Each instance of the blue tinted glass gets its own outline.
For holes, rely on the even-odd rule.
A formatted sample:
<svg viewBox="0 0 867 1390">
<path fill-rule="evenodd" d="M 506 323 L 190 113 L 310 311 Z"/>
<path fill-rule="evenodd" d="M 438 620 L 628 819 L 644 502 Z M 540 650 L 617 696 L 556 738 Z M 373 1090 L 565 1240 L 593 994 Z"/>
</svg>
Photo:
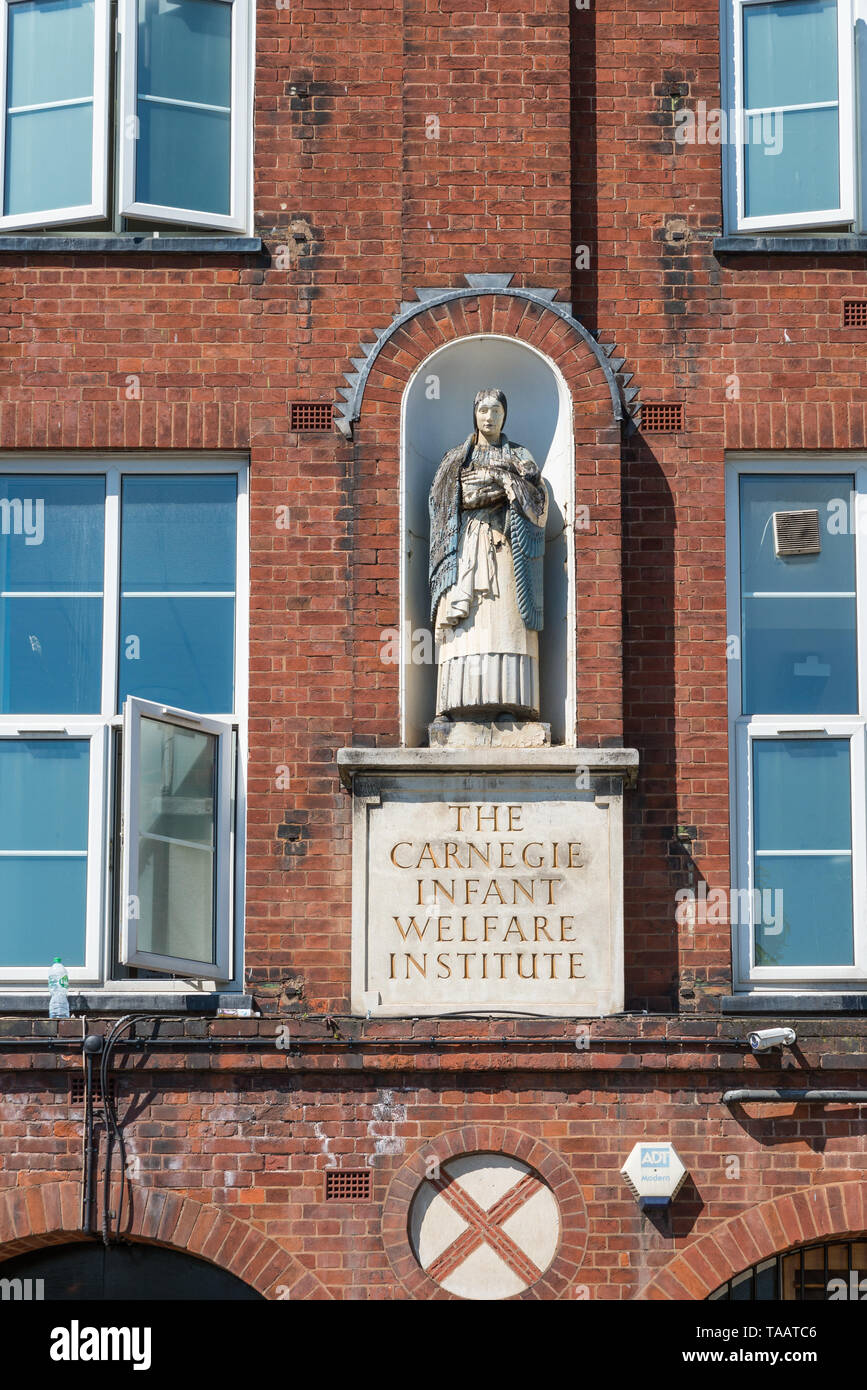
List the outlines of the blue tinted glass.
<svg viewBox="0 0 867 1390">
<path fill-rule="evenodd" d="M 89 103 L 8 114 L 6 128 L 6 182 L 3 201 L 4 215 L 44 212 L 90 206 L 93 199 L 92 158 L 93 140 L 93 105 Z"/>
<path fill-rule="evenodd" d="M 149 95 L 228 108 L 231 97 L 231 5 L 220 0 L 138 0 L 138 90 Z"/>
<path fill-rule="evenodd" d="M 0 855 L 0 902 L 2 906 L 2 925 L 0 929 L 0 965 L 15 967 L 45 966 L 46 975 L 54 956 L 60 955 L 66 967 L 83 965 L 85 960 L 86 914 L 86 858 L 10 857 Z"/>
<path fill-rule="evenodd" d="M 88 815 L 89 744 L 87 740 L 33 739 L 0 739 L 0 850 L 87 851 Z"/>
<path fill-rule="evenodd" d="M 780 115 L 747 118 L 744 150 L 744 212 L 747 217 L 768 217 L 783 213 L 831 211 L 840 207 L 839 148 L 839 113 L 836 107 L 787 112 Z"/>
<path fill-rule="evenodd" d="M 136 144 L 136 200 L 141 203 L 228 216 L 231 211 L 231 122 L 228 113 L 205 111 L 141 100 L 138 104 L 139 134 Z"/>
<path fill-rule="evenodd" d="M 754 841 L 756 850 L 847 850 L 851 848 L 850 744 L 848 739 L 779 739 L 753 741 Z"/>
<path fill-rule="evenodd" d="M 0 590 L 61 591 L 103 591 L 105 482 L 103 477 L 61 477 L 3 475 L 0 479 Z"/>
<path fill-rule="evenodd" d="M 236 508 L 237 478 L 233 475 L 193 477 L 127 477 L 123 484 L 121 564 L 122 590 L 169 591 L 234 591 L 236 570 Z"/>
<path fill-rule="evenodd" d="M 855 588 L 855 531 L 854 480 L 852 475 L 760 475 L 741 478 L 741 571 L 743 592 L 852 592 Z M 776 557 L 772 522 L 774 512 L 816 510 L 819 515 L 821 551 L 818 556 Z"/>
<path fill-rule="evenodd" d="M 230 713 L 233 701 L 234 600 L 218 598 L 188 599 L 124 598 L 121 607 L 120 681 L 119 704 L 130 695 L 201 713 Z"/>
<path fill-rule="evenodd" d="M 8 102 L 11 107 L 28 106 L 93 96 L 94 0 L 24 0 L 9 6 L 8 15 Z"/>
<path fill-rule="evenodd" d="M 761 966 L 853 965 L 852 856 L 760 856 L 755 861 L 755 885 L 763 903 L 762 920 L 756 924 L 755 964 Z"/>
<path fill-rule="evenodd" d="M 741 543 L 743 712 L 748 713 L 850 713 L 858 711 L 855 598 L 810 597 L 806 595 L 853 594 L 855 587 L 855 533 L 854 478 L 850 474 L 833 475 L 761 475 L 741 478 Z M 775 512 L 815 510 L 819 518 L 820 554 L 779 558 L 775 551 L 773 517 Z M 792 598 L 752 597 L 756 594 L 792 594 Z"/>
<path fill-rule="evenodd" d="M 0 713 L 99 713 L 101 705 L 102 600 L 97 598 L 70 598 L 59 595 L 40 599 L 14 597 L 0 600 Z"/>
<path fill-rule="evenodd" d="M 138 102 L 139 136 L 136 147 L 136 199 L 142 202 L 227 215 L 230 210 L 231 132 L 231 6 L 218 0 L 138 0 Z"/>
<path fill-rule="evenodd" d="M 745 106 L 749 109 L 773 106 L 799 105 L 837 100 L 837 19 L 836 0 L 778 0 L 772 3 L 745 6 L 743 10 L 743 49 Z"/>
<path fill-rule="evenodd" d="M 743 644 L 744 712 L 785 714 L 814 713 L 856 713 L 858 708 L 855 599 L 797 598 L 771 599 L 745 599 L 743 606 Z"/>
</svg>

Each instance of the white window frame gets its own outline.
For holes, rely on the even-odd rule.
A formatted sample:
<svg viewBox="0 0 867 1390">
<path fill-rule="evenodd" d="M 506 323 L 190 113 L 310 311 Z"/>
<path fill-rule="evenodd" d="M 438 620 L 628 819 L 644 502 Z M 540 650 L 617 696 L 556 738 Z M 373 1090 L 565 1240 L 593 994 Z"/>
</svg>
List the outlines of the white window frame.
<svg viewBox="0 0 867 1390">
<path fill-rule="evenodd" d="M 127 135 L 137 129 L 137 0 L 118 0 L 118 18 L 120 53 L 120 85 L 118 125 L 119 213 L 123 216 L 172 223 L 181 223 L 209 228 L 244 231 L 248 223 L 248 188 L 250 180 L 250 130 L 252 121 L 251 84 L 249 77 L 249 7 L 252 0 L 213 0 L 232 6 L 231 43 L 232 91 L 230 177 L 230 212 L 226 215 L 170 207 L 137 201 L 135 196 L 136 158 L 137 140 Z"/>
<path fill-rule="evenodd" d="M 867 601 L 867 455 L 823 453 L 820 457 L 794 450 L 790 455 L 748 455 L 726 459 L 726 504 L 727 634 L 735 639 L 728 662 L 728 698 L 731 858 L 731 885 L 742 895 L 749 891 L 750 920 L 732 925 L 733 982 L 736 992 L 778 992 L 781 986 L 795 992 L 813 992 L 867 979 L 867 775 L 864 768 L 867 731 L 867 612 L 861 612 Z M 742 658 L 740 522 L 740 481 L 743 476 L 776 474 L 784 475 L 850 474 L 854 479 L 856 587 L 856 650 L 859 710 L 857 714 L 751 715 L 742 714 Z M 768 967 L 754 965 L 753 879 L 752 746 L 756 739 L 789 736 L 850 739 L 850 758 L 854 963 L 849 966 Z"/>
<path fill-rule="evenodd" d="M 852 225 L 856 216 L 855 18 L 851 0 L 837 0 L 838 36 L 838 101 L 840 176 L 840 203 L 838 208 L 762 216 L 746 216 L 744 212 L 744 166 L 743 151 L 747 118 L 743 106 L 743 12 L 748 6 L 764 3 L 768 0 L 721 0 L 722 66 L 722 90 L 727 96 L 728 109 L 734 125 L 734 136 L 729 130 L 725 153 L 724 197 L 727 229 L 735 233 L 754 233 Z"/>
<path fill-rule="evenodd" d="M 232 724 L 129 696 L 124 704 L 121 845 L 120 954 L 121 964 L 170 973 L 211 977 L 221 980 L 230 978 L 231 939 L 230 934 L 232 786 Z M 137 900 L 139 853 L 138 791 L 140 772 L 141 725 L 143 718 L 211 735 L 217 740 L 216 773 L 214 869 L 214 959 L 198 960 L 145 951 L 138 943 L 139 916 L 131 907 Z"/>
<path fill-rule="evenodd" d="M 143 451 L 141 455 L 108 453 L 21 454 L 0 452 L 0 473 L 23 475 L 106 476 L 101 714 L 87 716 L 0 714 L 0 737 L 23 737 L 38 730 L 48 736 L 93 737 L 91 762 L 87 939 L 86 966 L 69 970 L 70 982 L 112 994 L 181 993 L 215 988 L 234 991 L 243 990 L 246 828 L 246 774 L 248 747 L 249 631 L 249 461 L 233 453 L 191 454 L 179 451 Z M 115 712 L 120 641 L 120 492 L 123 475 L 193 476 L 231 473 L 237 477 L 235 611 L 235 709 L 201 717 L 233 728 L 237 741 L 236 770 L 231 782 L 235 799 L 230 857 L 231 879 L 228 976 L 222 978 L 197 971 L 164 980 L 116 978 L 112 932 L 112 905 L 107 890 L 109 863 L 121 873 L 120 843 L 115 842 L 111 813 L 114 793 L 109 740 L 111 731 L 122 728 L 123 714 Z M 0 965 L 0 982 L 8 992 L 35 982 L 45 989 L 49 960 L 44 967 L 25 968 Z M 93 757 L 99 731 L 103 733 L 97 762 Z"/>
<path fill-rule="evenodd" d="M 91 201 L 86 205 L 4 215 L 6 180 L 6 143 L 8 76 L 7 68 L 9 13 L 11 6 L 24 0 L 0 0 L 0 92 L 2 96 L 2 112 L 0 116 L 0 231 L 102 219 L 107 216 L 108 116 L 110 42 L 110 8 L 108 0 L 94 0 L 94 61 L 93 84 L 92 175 Z"/>
</svg>

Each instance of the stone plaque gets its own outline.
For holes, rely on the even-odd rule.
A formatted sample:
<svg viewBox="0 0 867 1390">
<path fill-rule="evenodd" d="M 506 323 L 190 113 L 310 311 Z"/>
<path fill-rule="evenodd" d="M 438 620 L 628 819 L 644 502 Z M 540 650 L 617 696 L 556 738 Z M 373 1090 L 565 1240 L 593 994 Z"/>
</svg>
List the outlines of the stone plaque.
<svg viewBox="0 0 867 1390">
<path fill-rule="evenodd" d="M 367 769 L 354 794 L 353 863 L 353 1011 L 395 1015 L 514 1011 L 595 1017 L 623 1009 L 622 914 L 622 779 L 608 776 L 596 778 L 543 769 L 535 773 L 474 776 L 427 771 L 373 777 Z"/>
</svg>

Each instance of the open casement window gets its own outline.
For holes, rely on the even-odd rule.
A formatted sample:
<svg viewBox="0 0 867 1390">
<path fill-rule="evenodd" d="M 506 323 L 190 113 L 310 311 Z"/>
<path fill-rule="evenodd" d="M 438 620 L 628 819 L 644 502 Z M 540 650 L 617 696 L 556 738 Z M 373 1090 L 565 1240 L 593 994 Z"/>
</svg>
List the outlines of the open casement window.
<svg viewBox="0 0 867 1390">
<path fill-rule="evenodd" d="M 122 964 L 163 972 L 227 980 L 230 976 L 231 823 L 232 817 L 232 727 L 222 722 L 130 697 L 124 705 L 120 936 Z"/>
<path fill-rule="evenodd" d="M 0 169 L 2 173 L 2 230 L 94 220 L 107 216 L 107 178 L 109 67 L 109 0 L 0 0 L 0 63 L 5 106 L 0 131 Z"/>
<path fill-rule="evenodd" d="M 733 121 L 728 144 L 729 175 L 727 197 L 732 230 L 747 232 L 850 226 L 855 220 L 855 24 L 851 0 L 727 0 L 729 89 Z"/>
<path fill-rule="evenodd" d="M 119 108 L 121 136 L 119 141 L 120 213 L 129 217 L 243 231 L 247 218 L 248 155 L 250 108 L 247 88 L 248 0 L 118 0 L 122 55 Z"/>
<path fill-rule="evenodd" d="M 804 462 L 800 474 L 791 461 L 769 460 L 764 468 L 758 463 L 729 465 L 728 502 L 729 633 L 738 635 L 729 668 L 732 834 L 732 888 L 730 908 L 737 983 L 741 988 L 824 987 L 867 979 L 867 799 L 864 702 L 867 644 L 861 610 L 865 567 L 863 510 L 867 472 Z"/>
</svg>

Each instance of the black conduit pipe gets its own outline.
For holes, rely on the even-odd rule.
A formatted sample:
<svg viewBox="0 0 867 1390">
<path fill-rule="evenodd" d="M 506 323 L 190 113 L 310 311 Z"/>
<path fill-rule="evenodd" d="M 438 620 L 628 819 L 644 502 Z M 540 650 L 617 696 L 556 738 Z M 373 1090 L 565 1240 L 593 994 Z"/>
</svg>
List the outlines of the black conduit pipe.
<svg viewBox="0 0 867 1390">
<path fill-rule="evenodd" d="M 726 1091 L 722 1097 L 723 1103 L 727 1104 L 757 1101 L 770 1102 L 785 1102 L 846 1103 L 867 1105 L 867 1090 L 827 1089 L 758 1089 L 746 1088 Z"/>
<path fill-rule="evenodd" d="M 96 1154 L 96 1147 L 94 1143 L 93 1089 L 94 1073 L 93 1069 L 95 1059 L 103 1050 L 103 1037 L 98 1034 L 90 1034 L 85 1037 L 83 1045 L 83 1055 L 85 1075 L 85 1127 L 83 1160 L 84 1178 L 82 1191 L 81 1230 L 91 1234 L 94 1194 L 94 1169 Z"/>
</svg>

